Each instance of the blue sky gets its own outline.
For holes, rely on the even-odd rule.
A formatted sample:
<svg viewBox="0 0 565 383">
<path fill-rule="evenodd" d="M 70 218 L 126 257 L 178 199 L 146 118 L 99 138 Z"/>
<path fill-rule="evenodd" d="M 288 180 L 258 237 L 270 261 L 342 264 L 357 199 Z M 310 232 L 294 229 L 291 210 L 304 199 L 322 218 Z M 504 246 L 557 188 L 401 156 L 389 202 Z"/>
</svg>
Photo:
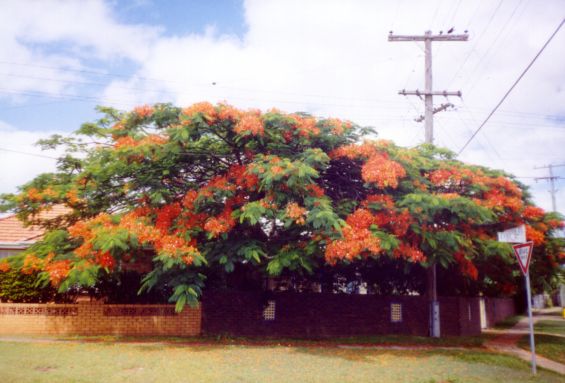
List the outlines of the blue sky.
<svg viewBox="0 0 565 383">
<path fill-rule="evenodd" d="M 195 33 L 204 33 L 206 29 L 211 26 L 215 27 L 220 34 L 228 34 L 243 37 L 246 29 L 244 15 L 243 0 L 216 0 L 212 1 L 194 0 L 171 0 L 159 1 L 139 0 L 137 1 L 117 1 L 113 3 L 118 19 L 125 23 L 156 25 L 161 25 L 165 27 L 164 34 L 177 36 Z"/>
<path fill-rule="evenodd" d="M 70 73 L 81 74 L 81 80 L 73 82 L 73 92 L 63 92 L 59 95 L 45 95 L 41 92 L 26 91 L 24 99 L 5 97 L 0 98 L 0 111 L 3 121 L 30 131 L 47 131 L 54 130 L 73 131 L 82 123 L 96 118 L 95 106 L 101 103 L 98 94 L 108 83 L 108 79 L 128 77 L 139 67 L 138 63 L 125 59 L 100 60 L 85 53 L 86 59 L 81 60 L 84 69 L 64 68 Z M 213 1 L 181 0 L 153 1 L 145 0 L 135 1 L 115 1 L 106 3 L 118 21 L 125 24 L 155 26 L 161 29 L 163 36 L 177 36 L 205 34 L 208 29 L 213 28 L 217 34 L 235 36 L 242 38 L 246 29 L 243 4 L 240 0 L 217 0 Z M 59 54 L 73 56 L 76 52 L 76 44 L 60 41 L 47 44 L 27 44 L 35 49 L 48 54 Z M 0 78 L 7 68 L 14 65 L 13 61 L 0 61 Z M 41 63 L 25 63 L 28 69 L 43 69 L 45 65 Z M 58 79 L 40 74 L 34 77 L 55 83 Z"/>
<path fill-rule="evenodd" d="M 390 29 L 400 34 L 421 34 L 428 29 L 438 32 L 455 26 L 455 34 L 469 30 L 469 42 L 434 43 L 434 89 L 461 90 L 464 98 L 435 98 L 436 105 L 450 101 L 456 108 L 435 115 L 435 143 L 458 152 L 545 42 L 563 18 L 563 0 L 546 0 L 543 8 L 533 1 L 507 0 L 503 2 L 420 0 L 379 1 L 297 0 L 152 1 L 148 0 L 20 1 L 4 1 L 0 21 L 0 192 L 14 192 L 16 187 L 41 172 L 53 170 L 54 160 L 5 150 L 53 156 L 57 153 L 40 153 L 32 142 L 54 133 L 67 133 L 96 118 L 95 105 L 102 104 L 126 110 L 141 104 L 168 101 L 184 106 L 199 101 L 226 101 L 239 107 L 306 111 L 319 116 L 336 117 L 375 127 L 382 137 L 410 147 L 423 141 L 423 125 L 414 121 L 424 108 L 418 97 L 400 97 L 397 90 L 423 88 L 423 47 L 416 43 L 391 43 L 386 40 Z M 565 164 L 565 115 L 564 30 L 560 31 L 501 107 L 462 154 L 461 160 L 506 170 L 530 186 L 536 202 L 546 209 L 551 209 L 547 182 L 534 180 L 548 174 L 537 167 L 549 164 Z M 559 179 L 558 208 L 565 213 L 565 188 Z M 556 175 L 565 177 L 565 167 L 555 168 Z"/>
</svg>

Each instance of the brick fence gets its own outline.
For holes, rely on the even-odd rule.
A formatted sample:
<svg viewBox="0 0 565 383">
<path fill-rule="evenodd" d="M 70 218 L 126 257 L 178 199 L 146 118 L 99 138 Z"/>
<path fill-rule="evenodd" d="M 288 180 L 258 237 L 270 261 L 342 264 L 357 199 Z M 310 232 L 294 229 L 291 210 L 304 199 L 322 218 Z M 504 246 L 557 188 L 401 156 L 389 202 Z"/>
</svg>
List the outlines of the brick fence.
<svg viewBox="0 0 565 383">
<path fill-rule="evenodd" d="M 174 313 L 174 306 L 168 305 L 109 305 L 85 303 L 73 304 L 15 304 L 1 303 L 0 308 L 0 334 L 77 335 L 150 335 L 195 336 L 201 333 L 201 315 L 200 308 L 187 308 L 180 314 Z"/>
<path fill-rule="evenodd" d="M 485 300 L 486 324 L 487 327 L 494 327 L 495 324 L 511 316 L 516 315 L 516 309 L 514 300 L 510 298 L 490 298 L 486 297 Z"/>
<path fill-rule="evenodd" d="M 211 335 L 293 337 L 302 338 L 316 338 L 348 336 L 392 334 L 401 334 L 427 336 L 429 311 L 426 298 L 421 296 L 409 296 L 387 297 L 371 295 L 360 295 L 305 293 L 279 293 L 268 296 L 255 292 L 219 291 L 206 291 L 202 301 L 202 330 L 204 334 Z M 442 336 L 477 335 L 481 334 L 479 298 L 443 297 L 440 300 L 441 330 Z"/>
<path fill-rule="evenodd" d="M 201 334 L 210 335 L 317 338 L 393 334 L 427 336 L 429 312 L 427 300 L 421 296 L 388 296 L 305 293 L 278 293 L 266 295 L 260 292 L 220 291 L 206 291 L 200 307 L 194 308 L 186 307 L 182 313 L 176 314 L 172 305 L 110 305 L 86 303 L 72 304 L 20 304 L 0 303 L 0 335 L 17 334 L 56 335 L 131 335 L 196 336 Z M 468 336 L 479 335 L 481 331 L 479 298 L 455 297 L 440 297 L 441 336 Z M 512 299 L 486 298 L 485 305 L 488 326 L 515 313 Z"/>
</svg>

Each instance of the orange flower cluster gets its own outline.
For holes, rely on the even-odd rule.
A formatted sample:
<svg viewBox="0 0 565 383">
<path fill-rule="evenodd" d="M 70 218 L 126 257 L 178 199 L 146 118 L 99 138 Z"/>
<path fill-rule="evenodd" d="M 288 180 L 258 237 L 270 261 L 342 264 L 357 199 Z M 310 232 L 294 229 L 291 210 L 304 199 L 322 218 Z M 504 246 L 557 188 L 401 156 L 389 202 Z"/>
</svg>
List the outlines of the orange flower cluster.
<svg viewBox="0 0 565 383">
<path fill-rule="evenodd" d="M 179 228 L 175 231 L 178 233 L 184 230 L 191 230 L 197 228 L 202 228 L 205 222 L 208 217 L 205 213 L 194 213 L 190 211 L 186 211 L 181 214 L 177 220 L 176 225 Z"/>
<path fill-rule="evenodd" d="M 526 227 L 526 237 L 528 241 L 533 241 L 534 245 L 538 246 L 543 244 L 545 240 L 545 236 L 544 232 L 533 227 L 529 225 L 525 225 Z"/>
<path fill-rule="evenodd" d="M 191 210 L 194 209 L 194 204 L 196 200 L 198 197 L 198 192 L 194 190 L 189 190 L 185 195 L 182 200 L 182 205 L 186 208 Z"/>
<path fill-rule="evenodd" d="M 113 256 L 108 252 L 97 252 L 95 256 L 95 260 L 97 264 L 105 268 L 112 269 L 116 266 L 116 262 Z"/>
<path fill-rule="evenodd" d="M 507 178 L 500 176 L 495 178 L 486 178 L 485 183 L 488 186 L 492 188 L 497 188 L 503 190 L 507 195 L 514 196 L 519 198 L 522 196 L 522 192 L 520 188 L 513 182 Z"/>
<path fill-rule="evenodd" d="M 354 144 L 341 147 L 331 152 L 329 157 L 334 158 L 345 157 L 351 159 L 364 159 L 366 160 L 361 170 L 363 180 L 368 183 L 373 183 L 382 188 L 388 187 L 395 188 L 398 186 L 398 180 L 406 175 L 406 171 L 400 163 L 389 159 L 388 154 L 384 152 L 380 152 L 378 148 L 384 148 L 391 143 L 381 140 L 377 141 L 365 142 L 361 145 Z"/>
<path fill-rule="evenodd" d="M 160 145 L 164 144 L 169 141 L 167 138 L 156 134 L 148 135 L 140 140 L 136 140 L 132 137 L 128 136 L 123 137 L 119 137 L 115 142 L 114 146 L 116 149 L 125 148 L 133 148 L 143 146 L 156 145 Z"/>
<path fill-rule="evenodd" d="M 471 169 L 463 167 L 449 166 L 431 172 L 427 176 L 431 183 L 436 186 L 448 187 L 453 186 L 460 186 L 463 181 L 474 184 L 485 185 L 493 184 L 493 179 L 484 175 L 484 173 L 479 169 Z M 497 177 L 503 180 L 507 180 L 502 177 Z"/>
<path fill-rule="evenodd" d="M 181 207 L 180 203 L 171 203 L 160 208 L 157 212 L 155 224 L 155 228 L 163 234 L 167 234 L 174 220 L 178 217 L 181 212 Z"/>
<path fill-rule="evenodd" d="M 57 287 L 62 281 L 62 280 L 66 278 L 70 270 L 71 266 L 69 260 L 62 260 L 58 261 L 52 262 L 45 266 L 45 270 L 49 275 L 50 281 L 53 287 Z"/>
<path fill-rule="evenodd" d="M 238 187 L 246 191 L 256 191 L 259 183 L 259 178 L 255 175 L 248 172 L 248 167 L 244 165 L 235 165 L 230 168 L 228 172 L 228 176 L 231 182 L 235 183 Z"/>
<path fill-rule="evenodd" d="M 40 191 L 38 189 L 34 188 L 31 188 L 27 190 L 27 198 L 32 201 L 38 201 L 42 200 L 42 195 Z"/>
<path fill-rule="evenodd" d="M 42 269 L 43 265 L 43 260 L 39 258 L 33 254 L 27 254 L 25 258 L 24 257 L 23 265 L 21 271 L 22 273 L 27 274 L 31 274 Z"/>
<path fill-rule="evenodd" d="M 133 110 L 135 114 L 142 118 L 150 117 L 154 112 L 154 108 L 152 106 L 146 105 L 142 105 L 144 106 L 139 106 L 134 108 L 134 110 Z"/>
<path fill-rule="evenodd" d="M 73 205 L 79 202 L 80 202 L 80 200 L 77 193 L 78 193 L 76 189 L 70 189 L 65 195 L 66 198 L 69 204 Z"/>
<path fill-rule="evenodd" d="M 428 177 L 432 184 L 436 186 L 442 186 L 451 181 L 459 181 L 460 179 L 458 173 L 454 173 L 451 169 L 439 169 L 429 173 Z"/>
<path fill-rule="evenodd" d="M 309 117 L 302 117 L 294 114 L 287 117 L 293 122 L 293 128 L 297 131 L 300 136 L 304 137 L 315 136 L 320 134 L 320 130 L 317 126 L 317 122 L 315 118 Z"/>
<path fill-rule="evenodd" d="M 228 120 L 237 121 L 240 117 L 242 113 L 241 111 L 225 103 L 221 103 L 217 106 L 219 107 L 218 117 L 223 120 Z"/>
<path fill-rule="evenodd" d="M 269 194 L 259 201 L 261 206 L 265 208 L 266 209 L 271 209 L 275 210 L 279 208 L 278 207 L 276 203 L 274 202 L 274 198 L 272 194 Z"/>
<path fill-rule="evenodd" d="M 399 213 L 394 213 L 389 215 L 388 225 L 396 236 L 404 236 L 407 232 L 410 226 L 414 221 L 413 217 L 412 217 L 407 209 L 405 209 Z"/>
<path fill-rule="evenodd" d="M 327 244 L 325 252 L 325 258 L 328 263 L 333 264 L 342 259 L 352 260 L 363 255 L 376 254 L 381 251 L 380 242 L 379 238 L 375 237 L 368 229 L 357 229 L 347 225 L 343 230 L 343 239 L 332 241 Z"/>
<path fill-rule="evenodd" d="M 525 207 L 522 213 L 523 217 L 527 219 L 534 220 L 538 220 L 542 218 L 545 214 L 544 210 L 538 207 L 529 205 Z"/>
<path fill-rule="evenodd" d="M 77 222 L 71 226 L 67 229 L 71 237 L 79 238 L 81 237 L 86 240 L 91 239 L 93 235 L 92 231 L 92 227 L 98 225 L 108 228 L 112 226 L 111 221 L 111 216 L 106 213 L 100 213 L 95 217 L 91 219 Z"/>
<path fill-rule="evenodd" d="M 362 167 L 362 177 L 365 182 L 370 183 L 374 183 L 381 188 L 390 187 L 395 189 L 398 185 L 398 180 L 406 175 L 405 169 L 398 163 L 387 158 L 383 155 L 372 155 Z"/>
<path fill-rule="evenodd" d="M 307 210 L 303 207 L 294 202 L 292 202 L 287 205 L 285 212 L 286 216 L 295 221 L 296 224 L 300 225 L 304 225 L 305 221 L 305 217 L 307 213 Z"/>
<path fill-rule="evenodd" d="M 215 107 L 211 103 L 207 102 L 201 102 L 192 105 L 189 107 L 183 109 L 182 113 L 189 118 L 196 116 L 197 114 L 201 114 L 209 123 L 213 123 L 217 119 L 218 115 Z M 184 120 L 183 124 L 187 125 L 190 120 Z"/>
<path fill-rule="evenodd" d="M 512 211 L 517 212 L 521 210 L 523 206 L 523 202 L 520 197 L 508 196 L 500 190 L 496 189 L 492 189 L 482 194 L 484 199 L 473 199 L 478 204 L 490 208 L 508 208 Z"/>
<path fill-rule="evenodd" d="M 45 188 L 44 190 L 40 190 L 36 188 L 32 187 L 25 192 L 20 199 L 25 198 L 33 202 L 37 202 L 55 198 L 58 197 L 58 193 L 50 187 Z"/>
<path fill-rule="evenodd" d="M 375 216 L 369 211 L 365 209 L 357 209 L 351 214 L 346 218 L 346 223 L 352 228 L 361 230 L 364 229 L 368 229 L 371 225 L 376 223 L 375 220 Z"/>
<path fill-rule="evenodd" d="M 171 257 L 176 257 L 180 256 L 184 263 L 188 265 L 192 264 L 194 257 L 200 255 L 200 253 L 197 248 L 183 239 L 177 236 L 169 235 L 165 235 L 156 242 L 155 246 L 159 253 L 164 254 Z"/>
<path fill-rule="evenodd" d="M 336 158 L 345 157 L 350 159 L 369 158 L 372 156 L 377 154 L 377 148 L 374 142 L 370 141 L 366 141 L 360 145 L 354 144 L 343 146 L 336 149 L 330 153 L 330 158 Z"/>
<path fill-rule="evenodd" d="M 93 254 L 93 247 L 92 243 L 88 240 L 89 241 L 85 241 L 78 247 L 73 251 L 75 255 L 76 255 L 80 258 L 86 258 Z"/>
<path fill-rule="evenodd" d="M 335 118 L 331 118 L 324 121 L 326 125 L 327 125 L 332 128 L 331 129 L 332 133 L 338 135 L 343 135 L 347 129 L 348 131 L 352 126 L 353 125 L 349 122 L 345 122 L 345 123 L 340 120 Z"/>
<path fill-rule="evenodd" d="M 311 196 L 313 197 L 320 198 L 324 196 L 326 194 L 325 193 L 324 189 L 316 184 L 313 183 L 306 186 L 306 189 Z"/>
<path fill-rule="evenodd" d="M 10 264 L 5 260 L 1 261 L 0 262 L 0 272 L 6 272 L 10 270 Z"/>
<path fill-rule="evenodd" d="M 462 252 L 457 252 L 453 255 L 455 259 L 459 265 L 460 270 L 462 274 L 467 276 L 473 280 L 477 280 L 478 278 L 478 271 L 474 264 L 469 260 L 468 260 Z"/>
<path fill-rule="evenodd" d="M 413 262 L 418 262 L 425 261 L 426 258 L 422 251 L 413 246 L 411 246 L 403 242 L 399 246 L 393 250 L 393 255 L 397 258 L 404 258 L 409 260 Z"/>
<path fill-rule="evenodd" d="M 238 134 L 250 134 L 256 136 L 264 136 L 264 125 L 262 120 L 260 116 L 260 112 L 256 111 L 251 111 L 243 114 L 239 120 L 234 127 L 234 131 Z"/>
<path fill-rule="evenodd" d="M 211 233 L 213 238 L 215 238 L 221 234 L 226 233 L 232 229 L 235 225 L 235 221 L 232 216 L 232 209 L 226 206 L 226 207 L 222 213 L 216 217 L 212 217 L 208 219 L 204 225 L 204 229 L 209 233 Z"/>
</svg>

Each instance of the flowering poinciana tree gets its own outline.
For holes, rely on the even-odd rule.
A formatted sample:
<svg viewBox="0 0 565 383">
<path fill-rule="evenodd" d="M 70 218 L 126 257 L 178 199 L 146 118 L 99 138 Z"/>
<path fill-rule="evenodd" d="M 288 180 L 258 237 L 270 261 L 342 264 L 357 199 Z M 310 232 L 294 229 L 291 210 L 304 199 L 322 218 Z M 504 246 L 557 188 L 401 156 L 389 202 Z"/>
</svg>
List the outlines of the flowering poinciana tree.
<svg viewBox="0 0 565 383">
<path fill-rule="evenodd" d="M 433 262 L 456 269 L 464 279 L 487 281 L 503 289 L 507 281 L 497 278 L 501 271 L 488 265 L 513 265 L 510 246 L 496 242 L 495 232 L 526 222 L 528 235 L 541 253 L 533 262 L 547 275 L 554 275 L 560 255 L 559 247 L 552 239 L 552 233 L 563 224 L 557 217 L 531 205 L 518 184 L 500 172 L 455 161 L 450 152 L 428 146 L 406 149 L 387 141 L 358 141 L 371 130 L 335 119 L 319 120 L 304 114 L 286 114 L 276 111 L 239 110 L 225 104 L 200 103 L 184 109 L 168 105 L 142 106 L 126 113 L 104 108 L 105 116 L 95 123 L 86 124 L 71 138 L 54 137 L 42 143 L 46 146 L 66 145 L 68 154 L 59 160 L 59 173 L 41 175 L 21 189 L 19 194 L 7 198 L 23 220 L 51 228 L 50 233 L 23 256 L 2 264 L 2 268 L 17 267 L 24 273 L 39 272 L 40 277 L 63 290 L 76 283 L 92 286 L 103 273 L 111 273 L 151 256 L 151 268 L 144 280 L 143 289 L 165 283 L 174 290 L 171 297 L 179 309 L 198 300 L 207 274 L 214 272 L 228 273 L 244 265 L 264 276 L 292 272 L 312 273 L 324 264 L 362 263 L 369 259 L 383 257 L 426 266 Z M 69 208 L 68 213 L 49 221 L 39 219 L 41 211 L 63 204 Z"/>
</svg>

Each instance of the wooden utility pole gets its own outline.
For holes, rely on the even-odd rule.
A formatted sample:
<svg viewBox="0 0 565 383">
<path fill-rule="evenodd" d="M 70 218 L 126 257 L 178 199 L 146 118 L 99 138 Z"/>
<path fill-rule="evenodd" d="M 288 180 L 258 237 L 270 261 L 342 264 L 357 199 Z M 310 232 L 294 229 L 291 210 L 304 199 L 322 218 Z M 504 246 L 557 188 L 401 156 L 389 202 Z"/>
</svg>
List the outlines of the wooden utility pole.
<svg viewBox="0 0 565 383">
<path fill-rule="evenodd" d="M 553 172 L 553 168 L 557 167 L 561 167 L 565 166 L 565 164 L 560 164 L 556 165 L 550 164 L 550 165 L 538 167 L 535 167 L 535 169 L 542 169 L 547 168 L 549 172 L 549 176 L 545 177 L 536 177 L 535 180 L 548 180 L 550 183 L 550 189 L 549 191 L 551 195 L 552 199 L 552 211 L 555 212 L 557 211 L 556 200 L 556 196 L 557 190 L 555 186 L 555 180 L 563 178 L 562 177 L 554 176 Z"/>
<path fill-rule="evenodd" d="M 462 35 L 452 35 L 452 29 L 446 34 L 441 33 L 433 35 L 431 31 L 426 31 L 424 35 L 394 35 L 392 31 L 389 33 L 388 40 L 392 42 L 414 42 L 423 41 L 425 49 L 425 88 L 423 92 L 419 90 L 411 91 L 402 90 L 398 93 L 405 96 L 410 95 L 414 95 L 419 97 L 424 96 L 425 108 L 425 113 L 422 119 L 425 121 L 425 142 L 433 144 L 433 117 L 435 113 L 445 110 L 452 104 L 443 104 L 434 110 L 433 101 L 433 96 L 456 96 L 461 97 L 461 91 L 433 91 L 432 80 L 432 41 L 468 41 L 467 31 Z M 430 335 L 433 337 L 440 337 L 439 303 L 437 297 L 437 280 L 436 271 L 437 267 L 434 261 L 428 269 L 428 297 L 430 301 Z M 419 117 L 416 121 L 422 121 Z"/>
</svg>

